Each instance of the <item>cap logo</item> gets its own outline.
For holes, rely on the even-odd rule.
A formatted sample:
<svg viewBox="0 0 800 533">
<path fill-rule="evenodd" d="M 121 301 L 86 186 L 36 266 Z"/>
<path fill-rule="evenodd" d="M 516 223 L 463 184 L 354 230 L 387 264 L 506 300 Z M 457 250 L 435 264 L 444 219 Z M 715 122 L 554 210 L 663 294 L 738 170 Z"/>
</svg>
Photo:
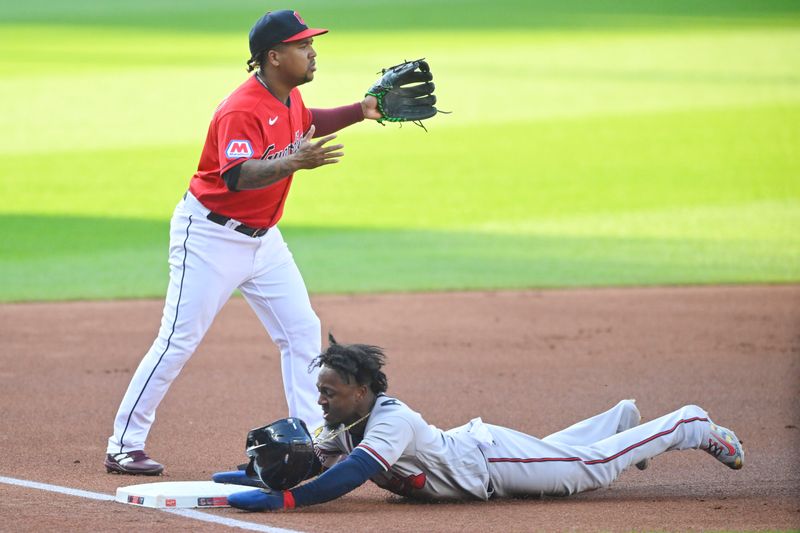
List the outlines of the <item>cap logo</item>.
<svg viewBox="0 0 800 533">
<path fill-rule="evenodd" d="M 303 25 L 307 25 L 304 20 L 299 14 L 297 11 L 294 11 L 293 14 L 298 21 Z"/>
<path fill-rule="evenodd" d="M 228 159 L 241 158 L 248 158 L 253 156 L 253 150 L 249 140 L 231 140 L 228 145 L 225 152 Z"/>
</svg>

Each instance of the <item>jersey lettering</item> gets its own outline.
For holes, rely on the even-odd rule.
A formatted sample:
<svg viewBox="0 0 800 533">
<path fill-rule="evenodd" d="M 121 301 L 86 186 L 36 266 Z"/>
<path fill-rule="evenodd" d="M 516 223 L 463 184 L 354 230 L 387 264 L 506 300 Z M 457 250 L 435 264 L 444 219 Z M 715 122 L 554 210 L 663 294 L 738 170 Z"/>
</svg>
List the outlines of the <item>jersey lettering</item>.
<svg viewBox="0 0 800 533">
<path fill-rule="evenodd" d="M 226 149 L 226 155 L 228 159 L 241 158 L 248 158 L 253 156 L 253 150 L 249 140 L 231 140 Z"/>
<path fill-rule="evenodd" d="M 270 144 L 265 151 L 261 158 L 263 160 L 273 160 L 286 157 L 297 151 L 302 141 L 302 135 L 301 131 L 297 130 L 294 136 L 294 141 L 281 150 L 276 152 L 272 152 L 275 148 L 275 144 Z"/>
<path fill-rule="evenodd" d="M 400 403 L 398 400 L 394 399 L 389 399 L 379 404 L 382 406 L 396 405 L 400 405 Z"/>
<path fill-rule="evenodd" d="M 260 159 L 264 160 L 267 159 L 268 155 L 275 149 L 275 144 L 273 143 L 268 146 L 262 155 Z"/>
</svg>

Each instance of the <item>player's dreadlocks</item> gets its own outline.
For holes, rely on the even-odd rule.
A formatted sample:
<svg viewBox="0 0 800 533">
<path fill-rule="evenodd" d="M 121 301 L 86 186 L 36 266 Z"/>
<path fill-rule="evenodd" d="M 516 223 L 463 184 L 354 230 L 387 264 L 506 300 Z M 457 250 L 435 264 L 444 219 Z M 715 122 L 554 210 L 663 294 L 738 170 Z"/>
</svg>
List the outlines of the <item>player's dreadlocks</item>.
<svg viewBox="0 0 800 533">
<path fill-rule="evenodd" d="M 270 49 L 266 49 L 259 52 L 252 57 L 247 61 L 247 73 L 252 72 L 257 69 L 262 72 L 265 70 L 264 66 L 266 62 L 266 56 Z"/>
<path fill-rule="evenodd" d="M 361 344 L 338 344 L 332 334 L 329 334 L 329 348 L 314 359 L 309 366 L 309 370 L 318 367 L 326 366 L 335 370 L 346 383 L 350 383 L 350 377 L 353 376 L 359 385 L 368 385 L 375 394 L 385 392 L 388 387 L 387 377 L 381 370 L 386 358 L 381 348 L 377 346 Z"/>
</svg>

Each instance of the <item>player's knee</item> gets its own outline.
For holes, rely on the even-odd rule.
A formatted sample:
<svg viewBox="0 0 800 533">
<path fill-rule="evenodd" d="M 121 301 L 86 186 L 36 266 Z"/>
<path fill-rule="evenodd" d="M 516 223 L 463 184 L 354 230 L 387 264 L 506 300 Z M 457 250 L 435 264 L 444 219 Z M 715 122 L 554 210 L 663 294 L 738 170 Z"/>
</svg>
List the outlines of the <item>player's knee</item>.
<svg viewBox="0 0 800 533">
<path fill-rule="evenodd" d="M 318 338 L 321 334 L 321 322 L 317 315 L 312 311 L 300 319 L 293 323 L 291 329 L 292 333 L 306 336 L 307 335 L 311 335 Z"/>
<path fill-rule="evenodd" d="M 708 416 L 707 412 L 701 407 L 694 404 L 690 404 L 685 406 L 680 410 L 683 412 L 684 418 L 689 419 L 687 418 L 699 417 L 704 418 Z"/>
<path fill-rule="evenodd" d="M 314 312 L 312 312 L 302 317 L 296 318 L 284 327 L 280 335 L 273 336 L 273 339 L 282 351 L 295 349 L 301 351 L 307 351 L 308 345 L 312 344 L 316 347 L 315 351 L 319 351 L 319 344 L 321 337 L 321 322 Z"/>
</svg>

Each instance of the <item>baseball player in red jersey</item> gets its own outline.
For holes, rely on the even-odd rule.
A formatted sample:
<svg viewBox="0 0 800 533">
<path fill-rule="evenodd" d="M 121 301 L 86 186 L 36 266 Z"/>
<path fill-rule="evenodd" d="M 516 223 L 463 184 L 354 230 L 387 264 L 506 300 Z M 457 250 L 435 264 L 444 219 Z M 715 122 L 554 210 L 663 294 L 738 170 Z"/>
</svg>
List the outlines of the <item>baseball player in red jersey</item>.
<svg viewBox="0 0 800 533">
<path fill-rule="evenodd" d="M 109 472 L 152 475 L 161 474 L 164 466 L 149 458 L 143 449 L 157 408 L 171 384 L 195 350 L 218 312 L 238 287 L 280 350 L 282 374 L 289 414 L 315 424 L 322 422 L 322 414 L 316 402 L 316 372 L 308 373 L 309 362 L 321 352 L 320 322 L 311 306 L 304 282 L 278 227 L 295 171 L 337 163 L 343 155 L 341 144 L 330 144 L 336 131 L 361 120 L 382 118 L 372 95 L 357 103 L 334 109 L 307 109 L 297 87 L 312 80 L 317 67 L 313 39 L 328 30 L 309 28 L 298 12 L 283 10 L 265 14 L 252 27 L 249 37 L 251 57 L 247 65 L 254 74 L 223 101 L 214 112 L 197 170 L 171 219 L 169 261 L 170 279 L 159 334 L 138 367 L 118 409 L 104 464 Z"/>
</svg>

